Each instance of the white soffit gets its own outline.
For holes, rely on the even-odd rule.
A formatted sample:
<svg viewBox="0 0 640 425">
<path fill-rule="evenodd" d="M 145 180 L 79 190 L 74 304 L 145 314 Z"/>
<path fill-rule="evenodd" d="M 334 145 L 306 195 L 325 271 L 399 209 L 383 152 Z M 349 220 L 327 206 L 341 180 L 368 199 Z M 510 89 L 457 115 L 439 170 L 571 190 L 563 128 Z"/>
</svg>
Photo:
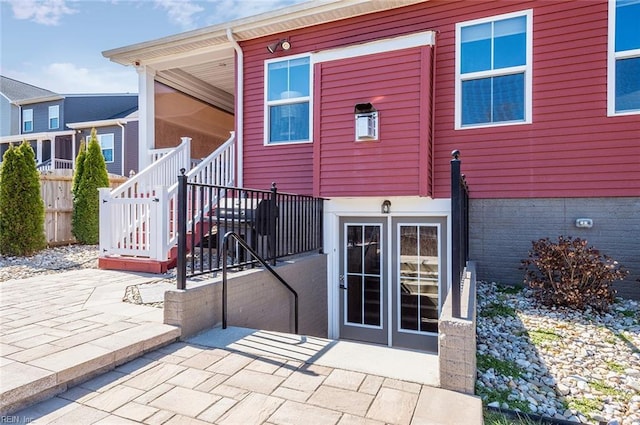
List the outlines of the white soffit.
<svg viewBox="0 0 640 425">
<path fill-rule="evenodd" d="M 110 50 L 104 51 L 103 56 L 123 65 L 134 65 L 137 61 L 142 65 L 164 62 L 167 58 L 192 56 L 196 52 L 204 53 L 225 50 L 231 47 L 226 35 L 227 28 L 231 29 L 236 39 L 242 41 L 349 18 L 362 15 L 428 1 L 429 0 L 318 0 L 303 3 L 269 12 L 167 37 Z"/>
</svg>

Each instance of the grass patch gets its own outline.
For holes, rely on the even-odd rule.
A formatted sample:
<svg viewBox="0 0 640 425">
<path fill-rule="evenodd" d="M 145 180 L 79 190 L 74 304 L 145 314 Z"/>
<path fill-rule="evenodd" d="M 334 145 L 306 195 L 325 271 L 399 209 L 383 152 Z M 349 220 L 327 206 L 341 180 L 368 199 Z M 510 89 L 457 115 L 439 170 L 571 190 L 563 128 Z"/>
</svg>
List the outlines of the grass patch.
<svg viewBox="0 0 640 425">
<path fill-rule="evenodd" d="M 521 292 L 523 288 L 520 286 L 498 285 L 500 286 L 497 286 L 496 291 L 497 291 L 504 294 L 517 294 Z"/>
<path fill-rule="evenodd" d="M 579 399 L 574 399 L 570 400 L 568 404 L 569 408 L 576 410 L 584 414 L 589 416 L 593 413 L 601 410 L 603 405 L 601 401 L 596 399 L 590 399 L 583 398 Z"/>
<path fill-rule="evenodd" d="M 530 341 L 535 345 L 540 345 L 546 343 L 557 341 L 562 339 L 562 336 L 550 329 L 537 329 L 535 330 L 531 330 L 527 331 Z"/>
<path fill-rule="evenodd" d="M 631 310 L 622 310 L 617 312 L 623 316 L 626 317 L 635 317 L 635 312 Z"/>
<path fill-rule="evenodd" d="M 509 316 L 516 317 L 516 311 L 511 307 L 498 303 L 492 303 L 480 309 L 479 315 L 483 317 Z"/>
<path fill-rule="evenodd" d="M 513 361 L 502 360 L 488 354 L 477 354 L 477 368 L 482 371 L 486 371 L 493 368 L 495 372 L 505 376 L 510 376 L 515 379 L 521 376 L 524 371 Z"/>
<path fill-rule="evenodd" d="M 512 393 L 508 390 L 504 390 L 490 389 L 481 385 L 476 385 L 476 395 L 481 397 L 485 405 L 492 402 L 506 403 L 509 407 L 510 410 L 518 410 L 525 413 L 532 413 L 527 402 L 519 400 L 509 400 L 509 395 Z"/>
<path fill-rule="evenodd" d="M 632 394 L 629 392 L 618 389 L 608 385 L 602 381 L 595 381 L 588 383 L 592 388 L 607 396 L 613 397 L 621 402 L 626 403 L 630 401 Z"/>
<path fill-rule="evenodd" d="M 633 353 L 640 353 L 640 349 L 634 345 L 634 344 L 630 339 L 626 337 L 623 332 L 614 333 L 614 335 L 620 340 L 625 343 L 626 346 L 630 348 Z"/>
<path fill-rule="evenodd" d="M 517 414 L 514 416 L 506 415 L 502 413 L 485 409 L 483 412 L 484 425 L 542 425 L 545 423 L 541 421 L 536 421 L 529 418 L 523 417 Z"/>
<path fill-rule="evenodd" d="M 626 371 L 625 370 L 624 366 L 618 363 L 611 361 L 605 361 L 606 364 L 609 369 L 610 370 L 617 373 L 623 373 Z"/>
</svg>

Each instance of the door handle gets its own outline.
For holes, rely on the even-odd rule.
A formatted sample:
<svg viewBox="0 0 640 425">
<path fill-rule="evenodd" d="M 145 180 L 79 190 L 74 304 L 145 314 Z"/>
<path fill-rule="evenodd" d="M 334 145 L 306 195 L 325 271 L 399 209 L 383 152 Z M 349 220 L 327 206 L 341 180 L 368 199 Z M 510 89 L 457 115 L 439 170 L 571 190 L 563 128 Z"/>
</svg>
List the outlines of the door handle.
<svg viewBox="0 0 640 425">
<path fill-rule="evenodd" d="M 339 278 L 340 281 L 339 288 L 343 290 L 346 290 L 347 288 L 344 284 L 344 275 L 340 275 Z"/>
</svg>

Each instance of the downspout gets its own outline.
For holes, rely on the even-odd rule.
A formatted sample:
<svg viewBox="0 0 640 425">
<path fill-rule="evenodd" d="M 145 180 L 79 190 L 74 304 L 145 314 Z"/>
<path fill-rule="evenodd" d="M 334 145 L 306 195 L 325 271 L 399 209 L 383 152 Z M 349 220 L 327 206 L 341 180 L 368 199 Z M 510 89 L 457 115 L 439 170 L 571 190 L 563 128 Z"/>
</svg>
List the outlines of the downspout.
<svg viewBox="0 0 640 425">
<path fill-rule="evenodd" d="M 436 60 L 437 36 L 439 31 L 435 30 L 434 33 L 434 41 L 432 51 L 431 81 L 431 103 L 432 101 L 431 110 L 431 162 L 431 197 L 434 198 L 435 194 L 435 119 L 436 113 L 435 109 L 436 103 L 436 96 L 435 92 L 436 88 Z"/>
<path fill-rule="evenodd" d="M 227 28 L 226 32 L 228 40 L 231 42 L 235 50 L 237 56 L 236 75 L 236 106 L 235 104 L 236 130 L 237 178 L 236 187 L 243 187 L 243 149 L 244 105 L 244 84 L 243 86 L 244 63 L 243 52 L 240 46 L 234 38 L 231 28 Z"/>
<path fill-rule="evenodd" d="M 121 121 L 116 121 L 116 124 L 120 127 L 122 132 L 121 135 L 121 174 L 122 176 L 126 176 L 124 172 L 125 170 L 125 128 Z M 114 148 L 115 150 L 115 145 Z"/>
</svg>

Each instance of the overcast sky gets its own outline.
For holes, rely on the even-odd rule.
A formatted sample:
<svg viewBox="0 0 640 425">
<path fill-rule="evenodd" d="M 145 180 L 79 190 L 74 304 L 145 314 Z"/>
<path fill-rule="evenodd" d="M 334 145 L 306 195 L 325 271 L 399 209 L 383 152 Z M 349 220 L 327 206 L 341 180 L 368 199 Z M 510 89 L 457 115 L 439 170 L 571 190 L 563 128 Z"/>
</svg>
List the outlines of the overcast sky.
<svg viewBox="0 0 640 425">
<path fill-rule="evenodd" d="M 137 93 L 137 75 L 133 68 L 113 63 L 101 55 L 103 51 L 121 47 L 272 10 L 303 1 L 299 0 L 55 0 L 0 0 L 0 74 L 27 83 L 61 94 L 82 93 Z"/>
</svg>

